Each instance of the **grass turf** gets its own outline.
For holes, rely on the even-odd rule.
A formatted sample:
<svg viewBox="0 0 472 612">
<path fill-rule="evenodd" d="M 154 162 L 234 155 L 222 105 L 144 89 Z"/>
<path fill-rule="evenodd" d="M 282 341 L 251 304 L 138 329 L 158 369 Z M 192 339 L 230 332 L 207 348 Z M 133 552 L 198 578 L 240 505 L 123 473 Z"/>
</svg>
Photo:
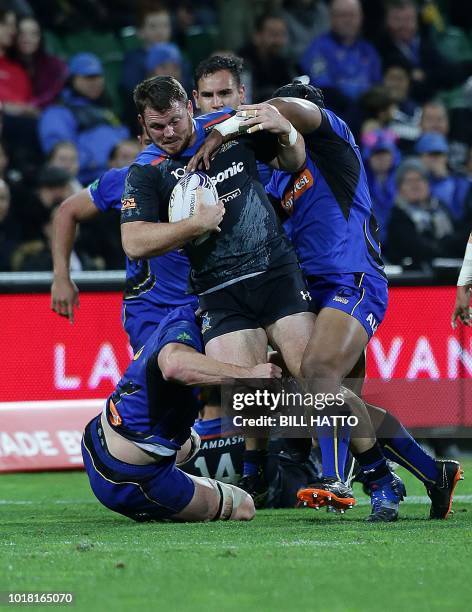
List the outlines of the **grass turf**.
<svg viewBox="0 0 472 612">
<path fill-rule="evenodd" d="M 426 521 L 429 509 L 424 499 L 416 498 L 402 505 L 400 520 L 394 524 L 366 524 L 363 520 L 370 508 L 361 504 L 342 517 L 308 509 L 260 511 L 252 523 L 164 524 L 137 524 L 100 506 L 91 493 L 85 475 L 81 472 L 0 475 L 0 591 L 74 591 L 76 610 L 135 610 L 141 607 L 167 611 L 318 610 L 343 611 L 398 610 L 407 611 L 467 609 L 472 597 L 472 479 L 467 479 L 467 472 L 472 473 L 471 460 L 465 462 L 466 480 L 458 484 L 456 494 L 463 498 L 454 504 L 455 514 L 447 521 Z M 424 487 L 400 469 L 410 496 L 425 496 Z M 357 490 L 358 500 L 366 500 L 361 491 Z M 64 610 L 71 606 L 53 606 Z"/>
</svg>

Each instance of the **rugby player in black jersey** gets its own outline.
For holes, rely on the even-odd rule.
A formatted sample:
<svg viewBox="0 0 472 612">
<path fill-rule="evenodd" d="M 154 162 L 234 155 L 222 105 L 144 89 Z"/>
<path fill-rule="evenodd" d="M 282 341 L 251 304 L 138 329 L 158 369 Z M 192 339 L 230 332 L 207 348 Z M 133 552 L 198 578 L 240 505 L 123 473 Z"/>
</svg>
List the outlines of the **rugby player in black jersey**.
<svg viewBox="0 0 472 612">
<path fill-rule="evenodd" d="M 266 161 L 289 171 L 298 171 L 305 161 L 304 141 L 290 123 L 274 108 L 262 131 L 229 142 L 217 152 L 208 169 L 220 195 L 220 202 L 228 204 L 225 216 L 223 206 L 210 207 L 199 205 L 194 217 L 172 224 L 168 223 L 167 208 L 172 189 L 185 172 L 186 164 L 198 149 L 209 131 L 233 116 L 235 112 L 228 110 L 193 119 L 191 105 L 181 85 L 171 77 L 154 77 L 139 84 L 135 91 L 135 100 L 141 125 L 153 143 L 129 170 L 123 197 L 122 224 L 122 242 L 127 255 L 132 258 L 151 257 L 185 245 L 191 264 L 191 289 L 198 294 L 203 316 L 202 332 L 208 355 L 227 362 L 248 366 L 266 362 L 268 341 L 280 350 L 289 370 L 297 374 L 301 355 L 312 325 L 312 314 L 308 312 L 308 295 L 295 253 L 281 228 L 257 175 L 256 160 Z M 208 230 L 220 229 L 198 246 L 192 241 Z"/>
</svg>

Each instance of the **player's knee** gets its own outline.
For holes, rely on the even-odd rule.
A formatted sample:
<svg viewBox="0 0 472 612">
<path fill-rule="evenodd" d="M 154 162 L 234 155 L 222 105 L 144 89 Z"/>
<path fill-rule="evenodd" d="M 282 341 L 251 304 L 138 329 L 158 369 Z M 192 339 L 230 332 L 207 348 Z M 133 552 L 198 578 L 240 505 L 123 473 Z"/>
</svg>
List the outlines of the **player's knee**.
<svg viewBox="0 0 472 612">
<path fill-rule="evenodd" d="M 255 507 L 253 499 L 250 495 L 243 491 L 244 495 L 241 500 L 241 501 L 236 509 L 235 514 L 232 518 L 234 520 L 248 521 L 253 519 L 255 515 Z"/>
<path fill-rule="evenodd" d="M 340 360 L 339 355 L 318 351 L 304 355 L 301 366 L 300 372 L 302 377 L 305 378 L 332 379 L 340 375 Z"/>
</svg>

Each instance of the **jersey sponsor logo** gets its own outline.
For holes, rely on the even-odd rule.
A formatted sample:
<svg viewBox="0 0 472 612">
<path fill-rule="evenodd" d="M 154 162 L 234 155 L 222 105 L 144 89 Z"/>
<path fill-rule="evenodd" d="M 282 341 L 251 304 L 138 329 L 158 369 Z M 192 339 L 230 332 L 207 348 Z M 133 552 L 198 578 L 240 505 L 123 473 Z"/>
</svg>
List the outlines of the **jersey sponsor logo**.
<svg viewBox="0 0 472 612">
<path fill-rule="evenodd" d="M 219 200 L 223 202 L 224 203 L 226 203 L 236 198 L 241 195 L 241 190 L 238 188 L 220 197 Z"/>
<path fill-rule="evenodd" d="M 341 296 L 337 295 L 333 298 L 333 301 L 339 302 L 344 304 L 348 304 L 349 302 L 349 300 Z"/>
<path fill-rule="evenodd" d="M 313 176 L 308 168 L 306 168 L 301 172 L 299 173 L 287 187 L 281 201 L 281 205 L 285 211 L 291 214 L 295 201 L 306 191 L 313 186 L 314 182 Z"/>
<path fill-rule="evenodd" d="M 371 328 L 374 333 L 376 332 L 378 327 L 378 323 L 373 314 L 374 313 L 369 313 L 366 319 L 369 324 Z"/>
<path fill-rule="evenodd" d="M 219 153 L 223 153 L 225 152 L 234 146 L 238 144 L 236 140 L 232 140 L 228 142 L 223 144 L 218 150 Z"/>
<path fill-rule="evenodd" d="M 123 198 L 122 203 L 121 210 L 123 211 L 137 208 L 136 200 L 132 197 L 128 198 Z"/>
<path fill-rule="evenodd" d="M 241 160 L 240 162 L 233 162 L 229 167 L 213 176 L 210 177 L 212 181 L 215 185 L 244 171 L 244 164 Z M 174 169 L 170 173 L 178 180 L 184 177 L 186 170 L 186 166 Z"/>
<path fill-rule="evenodd" d="M 201 333 L 204 334 L 210 329 L 211 329 L 210 321 L 210 317 L 207 312 L 206 312 L 202 314 L 201 325 Z"/>
</svg>

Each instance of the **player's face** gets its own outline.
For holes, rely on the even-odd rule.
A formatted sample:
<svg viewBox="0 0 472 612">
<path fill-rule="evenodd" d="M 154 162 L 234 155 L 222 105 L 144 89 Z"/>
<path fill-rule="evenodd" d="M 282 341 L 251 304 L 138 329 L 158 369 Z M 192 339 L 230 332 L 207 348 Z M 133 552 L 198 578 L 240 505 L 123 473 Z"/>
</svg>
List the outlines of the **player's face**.
<svg viewBox="0 0 472 612">
<path fill-rule="evenodd" d="M 245 90 L 243 85 L 238 86 L 233 74 L 227 70 L 220 70 L 212 74 L 200 78 L 197 84 L 197 89 L 193 93 L 197 108 L 204 114 L 211 112 L 218 111 L 225 107 L 236 108 L 245 101 Z"/>
<path fill-rule="evenodd" d="M 179 102 L 174 102 L 168 110 L 161 112 L 155 110 L 149 107 L 146 107 L 143 115 L 139 115 L 139 120 L 148 137 L 154 144 L 162 149 L 170 155 L 175 155 L 185 149 L 189 144 L 193 133 L 192 114 L 193 114 L 191 100 L 187 103 Z"/>
</svg>

